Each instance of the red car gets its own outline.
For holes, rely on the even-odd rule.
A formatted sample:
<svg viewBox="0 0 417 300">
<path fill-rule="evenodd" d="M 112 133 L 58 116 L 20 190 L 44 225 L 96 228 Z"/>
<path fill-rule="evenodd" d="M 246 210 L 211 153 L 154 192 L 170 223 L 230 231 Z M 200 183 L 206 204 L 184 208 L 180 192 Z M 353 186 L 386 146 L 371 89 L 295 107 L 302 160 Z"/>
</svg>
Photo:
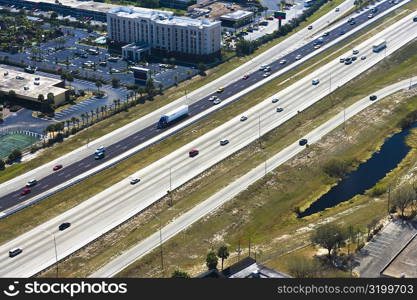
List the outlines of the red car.
<svg viewBox="0 0 417 300">
<path fill-rule="evenodd" d="M 22 195 L 22 196 L 30 193 L 31 192 L 31 188 L 25 188 L 21 191 L 20 195 Z"/>
<path fill-rule="evenodd" d="M 57 165 L 53 167 L 53 171 L 56 171 L 62 168 L 63 167 L 60 163 L 60 165 Z"/>
<path fill-rule="evenodd" d="M 193 149 L 189 151 L 189 157 L 193 157 L 199 154 L 199 151 L 195 149 Z"/>
</svg>

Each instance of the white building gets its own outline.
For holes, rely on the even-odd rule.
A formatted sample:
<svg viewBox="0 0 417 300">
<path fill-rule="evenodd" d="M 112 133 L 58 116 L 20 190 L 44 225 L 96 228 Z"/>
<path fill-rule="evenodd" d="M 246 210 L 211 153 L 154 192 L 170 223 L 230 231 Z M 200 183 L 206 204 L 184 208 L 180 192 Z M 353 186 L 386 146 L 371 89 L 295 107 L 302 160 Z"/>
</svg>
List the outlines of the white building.
<svg viewBox="0 0 417 300">
<path fill-rule="evenodd" d="M 221 41 L 221 23 L 217 21 L 201 20 L 174 16 L 172 12 L 161 11 L 134 7 L 119 7 L 109 11 L 107 14 L 108 35 L 111 40 L 121 43 L 133 43 L 131 44 L 143 43 L 154 49 L 175 54 L 179 54 L 195 56 L 209 56 L 219 53 Z"/>
</svg>

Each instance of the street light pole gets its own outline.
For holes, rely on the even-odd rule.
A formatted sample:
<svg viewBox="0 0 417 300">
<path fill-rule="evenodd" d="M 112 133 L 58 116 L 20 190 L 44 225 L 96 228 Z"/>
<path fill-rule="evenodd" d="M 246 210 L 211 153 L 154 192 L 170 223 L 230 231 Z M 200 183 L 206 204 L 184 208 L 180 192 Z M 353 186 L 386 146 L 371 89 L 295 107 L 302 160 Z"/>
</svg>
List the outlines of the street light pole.
<svg viewBox="0 0 417 300">
<path fill-rule="evenodd" d="M 262 150 L 261 137 L 261 117 L 259 114 L 258 125 L 258 129 L 259 139 L 258 137 L 259 141 L 259 146 Z"/>
<path fill-rule="evenodd" d="M 56 264 L 55 262 L 56 266 L 56 278 L 60 277 L 59 276 L 58 262 L 57 247 L 56 241 L 55 234 L 43 229 L 40 230 L 52 236 L 53 238 L 54 245 L 54 249 Z"/>
<path fill-rule="evenodd" d="M 160 248 L 161 262 L 161 266 L 162 274 L 164 273 L 164 269 L 163 256 L 162 239 L 162 223 L 160 218 L 156 215 L 154 215 L 159 221 L 159 227 L 160 243 Z"/>
<path fill-rule="evenodd" d="M 56 241 L 55 234 L 51 234 L 53 235 L 54 245 L 55 252 L 56 266 L 56 278 L 60 277 L 59 276 L 58 263 L 58 259 L 57 250 Z"/>
</svg>

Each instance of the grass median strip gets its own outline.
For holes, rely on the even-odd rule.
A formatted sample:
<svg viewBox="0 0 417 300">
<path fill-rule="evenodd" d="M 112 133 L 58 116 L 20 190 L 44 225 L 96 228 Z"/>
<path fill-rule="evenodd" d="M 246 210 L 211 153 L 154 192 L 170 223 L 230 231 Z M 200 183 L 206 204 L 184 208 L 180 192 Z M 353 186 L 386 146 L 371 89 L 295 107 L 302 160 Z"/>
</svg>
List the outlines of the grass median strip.
<svg viewBox="0 0 417 300">
<path fill-rule="evenodd" d="M 24 163 L 13 165 L 0 172 L 0 183 L 4 182 L 31 170 L 55 159 L 84 145 L 89 141 L 96 139 L 141 117 L 183 96 L 185 91 L 190 92 L 199 88 L 229 72 L 235 69 L 246 62 L 251 60 L 255 56 L 259 55 L 305 27 L 309 24 L 328 12 L 344 0 L 335 0 L 327 3 L 320 9 L 303 23 L 299 28 L 288 35 L 274 40 L 260 47 L 253 55 L 245 57 L 236 57 L 207 71 L 207 76 L 197 76 L 165 91 L 164 95 L 156 96 L 153 101 L 149 101 L 132 108 L 127 112 L 120 113 L 96 124 L 59 144 L 51 148 L 45 149 L 39 152 L 36 158 Z"/>
<path fill-rule="evenodd" d="M 402 57 L 409 57 L 411 62 L 417 63 L 417 54 L 411 51 L 416 44 L 411 44 L 388 59 L 390 60 L 379 64 L 366 74 L 359 77 L 346 86 L 336 91 L 331 97 L 327 97 L 300 114 L 265 136 L 262 140 L 265 151 L 259 151 L 258 144 L 254 143 L 225 160 L 174 192 L 174 206 L 166 210 L 166 199 L 148 210 L 145 214 L 141 214 L 102 238 L 97 243 L 93 243 L 67 260 L 60 264 L 64 276 L 85 276 L 122 251 L 136 243 L 157 230 L 158 224 L 152 214 L 158 214 L 163 224 L 168 222 L 214 193 L 264 160 L 266 156 L 269 157 L 276 153 L 334 115 L 342 110 L 344 106 L 350 105 L 373 91 L 372 85 L 386 85 L 396 81 L 396 77 L 391 77 L 386 80 L 384 76 L 377 76 L 383 68 L 387 72 L 393 72 L 399 77 L 404 76 L 403 72 L 412 72 L 412 66 L 396 64 L 397 60 Z M 311 198 L 317 197 L 324 192 L 338 180 L 325 177 L 316 170 L 308 170 L 310 180 L 304 184 L 305 189 L 312 191 Z M 368 150 L 356 151 L 360 157 L 368 156 L 379 143 L 375 143 Z M 291 211 L 293 203 L 290 196 L 284 193 L 286 199 L 283 203 L 291 203 L 290 207 L 286 207 L 287 211 Z M 374 132 L 366 137 L 378 137 L 382 138 L 386 131 L 380 133 Z M 298 175 L 289 177 L 298 181 Z M 225 218 L 223 226 L 227 226 L 227 218 Z M 355 93 L 349 91 L 354 85 Z M 291 180 L 286 179 L 284 182 L 291 184 Z M 238 208 L 238 212 L 242 212 L 246 209 Z M 273 213 L 277 208 L 271 208 Z"/>
</svg>

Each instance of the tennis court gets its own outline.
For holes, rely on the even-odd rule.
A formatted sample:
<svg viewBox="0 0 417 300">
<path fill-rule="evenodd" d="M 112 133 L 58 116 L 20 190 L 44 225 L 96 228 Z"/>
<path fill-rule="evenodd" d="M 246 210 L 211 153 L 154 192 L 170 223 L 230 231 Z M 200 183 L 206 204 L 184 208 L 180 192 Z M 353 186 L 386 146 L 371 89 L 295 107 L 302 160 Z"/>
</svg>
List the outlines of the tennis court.
<svg viewBox="0 0 417 300">
<path fill-rule="evenodd" d="M 8 156 L 13 150 L 17 149 L 21 150 L 31 145 L 37 141 L 38 141 L 38 138 L 34 136 L 27 135 L 21 134 L 6 134 L 8 135 L 0 136 L 0 158 L 4 158 Z"/>
</svg>

